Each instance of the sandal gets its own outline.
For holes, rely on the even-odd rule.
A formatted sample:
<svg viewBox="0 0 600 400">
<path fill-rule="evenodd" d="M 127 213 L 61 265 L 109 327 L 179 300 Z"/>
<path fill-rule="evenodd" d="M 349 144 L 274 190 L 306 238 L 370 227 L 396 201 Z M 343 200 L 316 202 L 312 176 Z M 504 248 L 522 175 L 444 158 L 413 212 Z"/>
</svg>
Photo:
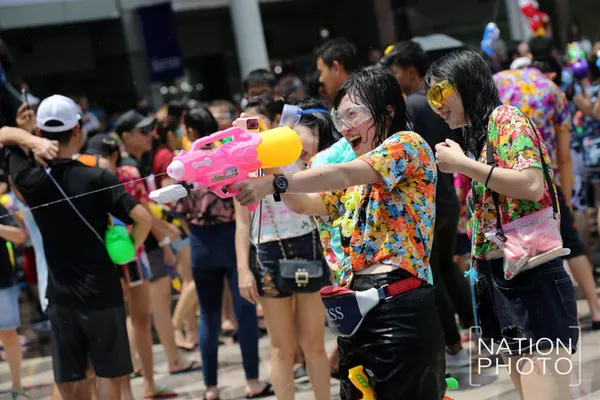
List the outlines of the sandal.
<svg viewBox="0 0 600 400">
<path fill-rule="evenodd" d="M 170 372 L 170 375 L 175 375 L 184 374 L 186 373 L 200 371 L 202 367 L 200 363 L 196 361 L 191 361 L 189 365 L 187 367 L 180 370 Z"/>
<path fill-rule="evenodd" d="M 275 394 L 270 383 L 266 383 L 265 386 L 261 392 L 254 394 L 248 394 L 244 397 L 247 399 L 253 399 L 262 398 L 270 396 L 274 396 Z"/>
</svg>

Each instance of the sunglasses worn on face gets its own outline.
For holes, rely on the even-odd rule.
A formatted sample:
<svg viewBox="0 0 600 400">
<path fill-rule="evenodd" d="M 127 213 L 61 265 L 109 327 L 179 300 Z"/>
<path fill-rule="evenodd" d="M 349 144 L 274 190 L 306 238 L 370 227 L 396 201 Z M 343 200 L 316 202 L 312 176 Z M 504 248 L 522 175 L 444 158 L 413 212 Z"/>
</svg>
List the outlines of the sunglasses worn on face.
<svg viewBox="0 0 600 400">
<path fill-rule="evenodd" d="M 438 83 L 431 87 L 426 94 L 426 98 L 429 104 L 435 112 L 442 107 L 448 98 L 455 90 L 451 83 L 447 80 Z"/>
</svg>

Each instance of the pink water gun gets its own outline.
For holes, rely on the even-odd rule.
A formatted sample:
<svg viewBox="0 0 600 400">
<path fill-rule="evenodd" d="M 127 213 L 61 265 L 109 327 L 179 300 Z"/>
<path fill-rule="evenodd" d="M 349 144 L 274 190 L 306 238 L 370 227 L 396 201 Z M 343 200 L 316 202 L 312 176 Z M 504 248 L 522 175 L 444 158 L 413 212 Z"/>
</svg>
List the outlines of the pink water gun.
<svg viewBox="0 0 600 400">
<path fill-rule="evenodd" d="M 233 183 L 247 179 L 252 174 L 263 168 L 276 168 L 290 165 L 298 159 L 302 150 L 302 145 L 298 134 L 288 127 L 281 127 L 258 133 L 250 132 L 237 127 L 233 127 L 213 134 L 207 137 L 196 140 L 192 145 L 189 152 L 182 151 L 176 156 L 167 169 L 167 175 L 177 181 L 190 181 L 207 188 L 221 198 L 230 198 L 237 195 L 238 191 L 228 191 L 227 187 Z M 171 202 L 187 195 L 187 191 L 182 185 L 176 184 L 151 192 L 150 198 L 159 203 Z M 210 144 L 231 137 L 231 140 L 214 149 L 206 149 Z M 250 211 L 254 211 L 259 204 L 255 204 L 248 207 Z"/>
</svg>

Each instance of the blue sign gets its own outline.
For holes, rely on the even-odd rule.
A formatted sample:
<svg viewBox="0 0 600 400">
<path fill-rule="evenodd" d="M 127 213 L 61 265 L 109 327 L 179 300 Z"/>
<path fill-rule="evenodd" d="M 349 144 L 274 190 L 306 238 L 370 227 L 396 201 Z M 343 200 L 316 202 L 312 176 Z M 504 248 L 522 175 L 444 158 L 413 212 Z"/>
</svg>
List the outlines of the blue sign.
<svg viewBox="0 0 600 400">
<path fill-rule="evenodd" d="M 169 2 L 147 7 L 143 7 L 138 10 L 140 17 L 144 39 L 150 78 L 151 82 L 159 82 L 180 77 L 184 74 L 183 64 L 183 60 L 179 46 L 175 15 Z"/>
</svg>

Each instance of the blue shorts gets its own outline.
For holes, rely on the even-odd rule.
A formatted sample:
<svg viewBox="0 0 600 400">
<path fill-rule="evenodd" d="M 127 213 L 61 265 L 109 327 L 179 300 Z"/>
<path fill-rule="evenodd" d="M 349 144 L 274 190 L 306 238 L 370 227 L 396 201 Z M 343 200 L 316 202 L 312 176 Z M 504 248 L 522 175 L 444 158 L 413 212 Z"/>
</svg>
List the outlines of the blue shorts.
<svg viewBox="0 0 600 400">
<path fill-rule="evenodd" d="M 483 338 L 498 342 L 502 341 L 502 349 L 510 348 L 503 355 L 525 354 L 550 346 L 549 340 L 557 346 L 557 341 L 575 351 L 579 336 L 576 299 L 572 282 L 563 265 L 563 260 L 558 258 L 530 270 L 521 273 L 509 281 L 503 278 L 503 258 L 487 262 L 481 262 L 478 268 L 479 279 L 476 285 L 477 306 Z M 535 348 L 531 349 L 530 343 L 534 344 Z"/>
<path fill-rule="evenodd" d="M 19 302 L 19 287 L 16 285 L 11 287 L 0 289 L 0 331 L 4 331 L 13 330 L 19 328 L 21 323 L 20 319 Z"/>
<path fill-rule="evenodd" d="M 188 237 L 183 238 L 182 236 L 178 236 L 172 243 L 171 246 L 173 251 L 176 255 L 181 251 L 190 245 L 190 238 Z"/>
</svg>

